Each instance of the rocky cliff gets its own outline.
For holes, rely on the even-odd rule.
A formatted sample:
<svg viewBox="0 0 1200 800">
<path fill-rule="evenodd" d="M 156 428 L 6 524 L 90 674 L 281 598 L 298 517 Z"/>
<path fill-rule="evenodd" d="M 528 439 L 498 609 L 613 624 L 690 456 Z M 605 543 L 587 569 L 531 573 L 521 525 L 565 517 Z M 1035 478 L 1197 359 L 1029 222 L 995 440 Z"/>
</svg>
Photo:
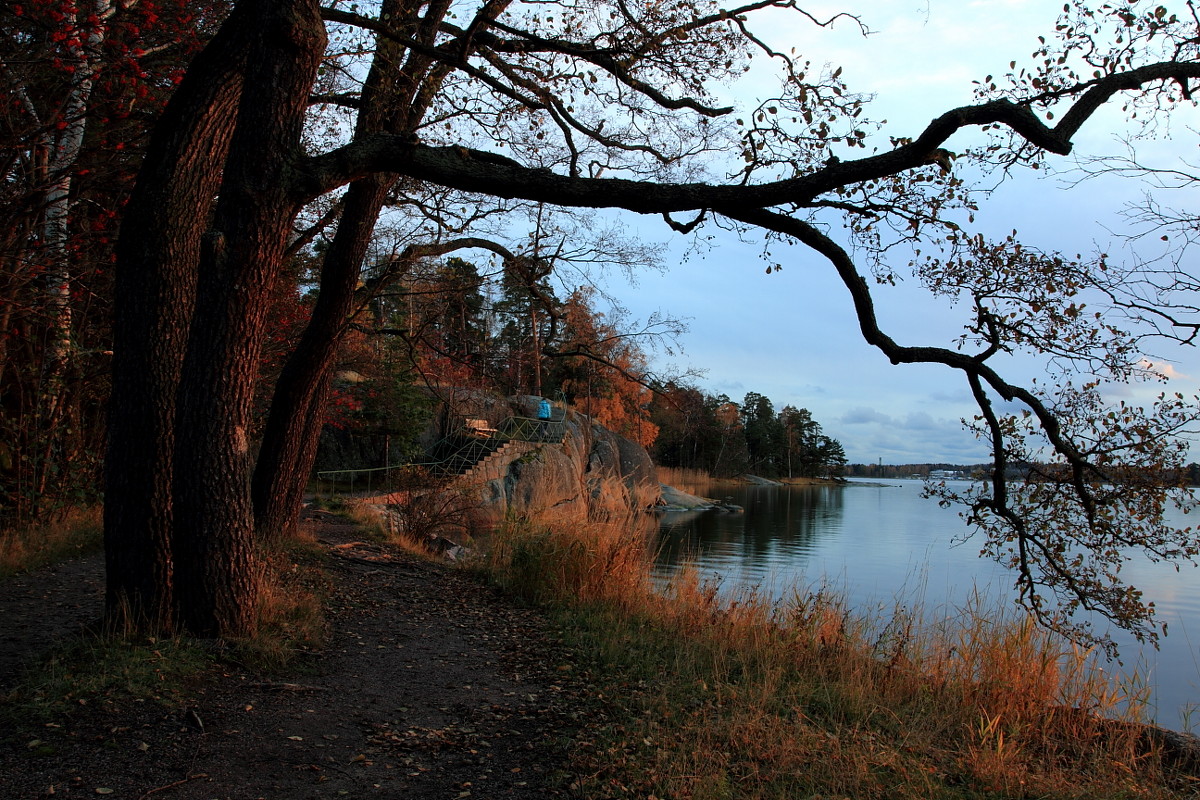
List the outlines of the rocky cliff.
<svg viewBox="0 0 1200 800">
<path fill-rule="evenodd" d="M 478 523 L 489 524 L 513 515 L 562 520 L 595 518 L 650 508 L 659 503 L 661 490 L 652 461 L 644 447 L 609 430 L 588 417 L 555 403 L 550 424 L 542 427 L 537 419 L 539 397 L 523 396 L 504 398 L 473 390 L 438 388 L 431 421 L 416 445 L 440 463 L 448 464 L 464 441 L 463 434 L 475 431 L 493 452 L 448 486 L 466 501 L 455 513 L 466 512 Z M 378 459 L 377 448 L 364 448 L 364 441 L 339 442 L 332 434 L 330 451 L 339 455 L 337 468 L 364 467 L 357 458 Z M 382 506 L 404 506 L 414 499 L 412 490 L 398 490 L 360 500 Z"/>
<path fill-rule="evenodd" d="M 556 406 L 554 431 L 562 433 L 562 442 L 516 442 L 496 455 L 491 465 L 458 479 L 457 488 L 470 493 L 477 492 L 483 516 L 495 520 L 513 514 L 559 519 L 580 519 L 649 508 L 658 502 L 660 489 L 653 464 L 644 448 L 574 411 Z M 537 398 L 520 396 L 509 399 L 507 411 L 517 417 L 533 416 Z M 498 425 L 501 419 L 490 419 Z"/>
</svg>

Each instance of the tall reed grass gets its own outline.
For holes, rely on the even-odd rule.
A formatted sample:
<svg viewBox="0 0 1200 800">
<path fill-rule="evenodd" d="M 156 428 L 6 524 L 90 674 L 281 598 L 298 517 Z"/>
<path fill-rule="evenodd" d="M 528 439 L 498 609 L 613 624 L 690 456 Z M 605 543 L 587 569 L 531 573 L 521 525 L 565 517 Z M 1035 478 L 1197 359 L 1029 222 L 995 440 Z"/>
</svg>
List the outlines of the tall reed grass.
<svg viewBox="0 0 1200 800">
<path fill-rule="evenodd" d="M 662 483 L 687 493 L 703 496 L 710 490 L 717 481 L 706 471 L 695 469 L 664 467 L 657 467 L 658 480 Z"/>
<path fill-rule="evenodd" d="M 578 741 L 579 768 L 592 776 L 581 786 L 588 797 L 765 798 L 828 797 L 876 798 L 987 797 L 1173 797 L 1198 785 L 1167 771 L 1134 725 L 1142 707 L 1113 686 L 1090 653 L 1064 644 L 1016 612 L 979 601 L 945 615 L 898 609 L 889 614 L 857 613 L 839 593 L 823 587 L 799 589 L 781 603 L 749 590 L 727 594 L 687 569 L 663 587 L 651 582 L 652 536 L 636 519 L 550 526 L 513 520 L 494 535 L 485 565 L 490 575 L 513 592 L 556 609 L 569 642 L 584 655 L 601 705 L 595 716 L 609 719 L 598 738 Z"/>
</svg>

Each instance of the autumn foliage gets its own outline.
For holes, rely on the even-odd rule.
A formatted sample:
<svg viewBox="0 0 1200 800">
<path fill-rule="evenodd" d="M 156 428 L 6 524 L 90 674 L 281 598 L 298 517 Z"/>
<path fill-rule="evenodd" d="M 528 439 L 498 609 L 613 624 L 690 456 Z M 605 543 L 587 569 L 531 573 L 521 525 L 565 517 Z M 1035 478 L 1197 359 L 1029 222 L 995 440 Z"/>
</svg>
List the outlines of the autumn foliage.
<svg viewBox="0 0 1200 800">
<path fill-rule="evenodd" d="M 97 490 L 100 450 L 103 443 L 111 341 L 110 325 L 114 248 L 122 208 L 139 166 L 149 129 L 189 63 L 225 12 L 223 0 L 137 0 L 121 3 L 24 0 L 0 6 L 0 321 L 0 525 L 23 524 L 70 503 L 85 501 Z"/>
<path fill-rule="evenodd" d="M 481 274 L 476 265 L 459 257 L 420 265 L 373 303 L 359 327 L 374 339 L 375 365 L 362 369 L 369 374 L 396 373 L 397 368 L 410 380 L 432 387 L 472 387 L 504 395 L 535 394 L 559 398 L 614 431 L 649 447 L 659 430 L 650 420 L 649 364 L 642 341 L 595 307 L 595 293 L 577 288 L 560 301 L 548 282 L 532 291 L 502 267 L 491 274 Z"/>
</svg>

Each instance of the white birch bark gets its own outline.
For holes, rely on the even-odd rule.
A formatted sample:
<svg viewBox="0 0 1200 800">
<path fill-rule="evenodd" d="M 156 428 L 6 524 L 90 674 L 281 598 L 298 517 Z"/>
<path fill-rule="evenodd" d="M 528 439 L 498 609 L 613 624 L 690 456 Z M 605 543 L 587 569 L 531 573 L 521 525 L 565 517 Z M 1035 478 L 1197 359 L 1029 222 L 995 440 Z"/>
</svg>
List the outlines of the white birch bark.
<svg viewBox="0 0 1200 800">
<path fill-rule="evenodd" d="M 110 0 L 95 0 L 93 11 L 98 22 L 81 31 L 78 12 L 69 20 L 79 35 L 70 38 L 67 45 L 68 63 L 76 77 L 63 106 L 62 127 L 53 145 L 48 166 L 49 187 L 47 192 L 43 226 L 43 235 L 48 267 L 46 275 L 51 332 L 47 356 L 47 398 L 53 406 L 58 404 L 62 381 L 72 357 L 72 339 L 73 311 L 71 301 L 72 267 L 68 253 L 70 201 L 73 168 L 78 159 L 86 131 L 87 113 L 107 23 L 114 10 Z"/>
</svg>

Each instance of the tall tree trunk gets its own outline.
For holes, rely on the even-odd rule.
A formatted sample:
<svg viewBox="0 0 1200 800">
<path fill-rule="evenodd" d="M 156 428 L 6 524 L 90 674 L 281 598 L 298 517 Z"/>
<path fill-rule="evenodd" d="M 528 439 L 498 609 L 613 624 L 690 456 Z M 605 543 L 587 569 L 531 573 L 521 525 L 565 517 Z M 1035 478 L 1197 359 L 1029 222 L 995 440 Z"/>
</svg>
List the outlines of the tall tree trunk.
<svg viewBox="0 0 1200 800">
<path fill-rule="evenodd" d="M 44 143 L 49 153 L 46 169 L 49 183 L 45 198 L 42 234 L 46 257 L 46 307 L 49 329 L 35 416 L 42 452 L 37 460 L 36 497 L 46 496 L 54 472 L 70 462 L 66 452 L 69 405 L 73 398 L 66 385 L 75 362 L 72 260 L 69 253 L 72 176 L 82 148 L 87 127 L 89 105 L 111 8 L 110 0 L 95 0 L 90 9 L 88 25 L 80 25 L 80 11 L 72 10 L 64 21 L 73 34 L 63 43 L 63 59 L 75 79 L 64 98 L 57 126 L 46 126 Z M 37 114 L 34 105 L 25 96 L 23 106 Z"/>
<path fill-rule="evenodd" d="M 300 143 L 309 92 L 326 44 L 325 28 L 314 0 L 259 0 L 249 7 L 255 10 L 253 56 L 247 64 L 241 102 L 206 256 L 197 289 L 197 303 L 182 377 L 177 419 L 174 536 L 172 542 L 176 573 L 176 602 L 186 629 L 200 636 L 246 635 L 254 631 L 259 574 L 256 563 L 249 486 L 251 405 L 270 297 L 281 266 L 296 209 L 287 174 L 293 160 L 301 154 Z"/>
<path fill-rule="evenodd" d="M 285 364 L 275 388 L 252 481 L 252 494 L 257 531 L 265 541 L 294 536 L 300 504 L 315 458 L 327 397 L 330 374 L 348 325 L 363 262 L 389 189 L 396 181 L 395 175 L 376 174 L 353 182 L 348 188 L 338 229 L 323 262 L 319 294 L 309 322 L 298 345 Z M 355 134 L 359 137 L 395 127 L 398 121 L 396 104 L 402 95 L 411 95 L 420 76 L 410 74 L 415 66 L 400 70 L 404 48 L 388 37 L 378 37 L 372 65 L 365 80 Z M 381 19 L 411 19 L 422 5 L 414 0 L 385 0 L 380 10 Z"/>
<path fill-rule="evenodd" d="M 66 46 L 73 74 L 80 76 L 69 91 L 62 110 L 62 129 L 53 147 L 48 167 L 51 182 L 46 197 L 43 235 L 48 263 L 46 276 L 51 325 L 43 394 L 40 400 L 47 439 L 52 439 L 62 410 L 64 382 L 71 361 L 72 339 L 71 270 L 67 251 L 72 173 L 81 150 L 86 130 L 88 105 L 94 82 L 95 57 L 104 37 L 104 27 L 98 22 Z M 106 0 L 98 0 L 93 15 L 102 20 L 108 8 Z M 69 17 L 72 28 L 79 31 L 78 12 Z"/>
<path fill-rule="evenodd" d="M 322 423 L 330 373 L 346 331 L 363 262 L 379 214 L 394 176 L 376 175 L 352 183 L 346 195 L 342 219 L 323 264 L 319 296 L 301 340 L 284 366 L 276 385 L 253 478 L 252 491 L 258 535 L 268 540 L 292 536 L 304 489 L 314 461 Z"/>
<path fill-rule="evenodd" d="M 118 245 L 114 308 L 114 356 L 105 471 L 106 618 L 112 625 L 165 630 L 173 625 L 172 489 L 176 399 L 194 301 L 201 235 L 208 221 L 208 209 L 219 185 L 240 95 L 249 21 L 237 10 L 195 60 L 156 126 L 123 219 Z"/>
<path fill-rule="evenodd" d="M 393 175 L 373 175 L 353 182 L 348 189 L 343 215 L 331 247 L 323 263 L 319 299 L 299 346 L 286 363 L 273 396 L 252 484 L 255 516 L 260 535 L 267 540 L 293 535 L 303 493 L 314 462 L 328 391 L 329 375 L 345 333 L 362 264 L 387 193 L 397 178 Z M 364 84 L 355 136 L 365 136 L 387 130 L 395 134 L 416 130 L 452 68 L 416 50 L 408 51 L 389 36 L 378 36 L 372 65 Z M 428 47 L 436 45 L 440 27 L 451 6 L 451 0 L 384 0 L 380 8 L 380 19 L 411 22 L 412 35 Z M 478 13 L 473 26 L 501 16 L 510 0 L 495 0 Z M 473 45 L 469 36 L 463 43 L 464 53 Z"/>
<path fill-rule="evenodd" d="M 532 395 L 542 397 L 541 350 L 541 343 L 539 339 L 539 326 L 536 308 L 533 304 L 535 298 L 531 297 L 530 318 L 531 341 Z"/>
</svg>

